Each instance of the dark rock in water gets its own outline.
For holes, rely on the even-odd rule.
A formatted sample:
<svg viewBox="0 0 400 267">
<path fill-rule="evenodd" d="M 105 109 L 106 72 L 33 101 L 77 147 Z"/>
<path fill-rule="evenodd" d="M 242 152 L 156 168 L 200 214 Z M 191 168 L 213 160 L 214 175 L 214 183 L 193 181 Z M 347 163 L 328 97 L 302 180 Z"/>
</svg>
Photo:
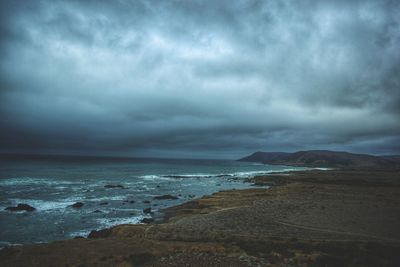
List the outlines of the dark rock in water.
<svg viewBox="0 0 400 267">
<path fill-rule="evenodd" d="M 93 213 L 102 213 L 102 211 L 100 210 L 97 210 L 93 211 Z"/>
<path fill-rule="evenodd" d="M 154 222 L 154 219 L 152 218 L 145 218 L 140 221 L 143 223 L 147 223 L 145 224 L 150 223 Z"/>
<path fill-rule="evenodd" d="M 228 174 L 220 174 L 222 175 L 217 175 L 214 177 L 221 178 L 227 177 L 231 177 L 234 175 Z"/>
<path fill-rule="evenodd" d="M 100 230 L 92 230 L 88 236 L 88 238 L 105 238 L 110 236 L 111 234 L 111 229 L 104 229 Z"/>
<path fill-rule="evenodd" d="M 134 202 L 136 201 L 132 200 L 128 202 L 131 204 L 136 203 Z"/>
<path fill-rule="evenodd" d="M 147 204 L 151 202 L 149 200 L 145 200 L 145 201 L 142 202 L 145 203 Z"/>
<path fill-rule="evenodd" d="M 31 212 L 36 210 L 37 209 L 27 204 L 19 204 L 15 207 L 9 207 L 5 208 L 5 210 L 14 211 L 26 211 Z"/>
<path fill-rule="evenodd" d="M 151 207 L 143 209 L 143 212 L 146 213 L 151 213 Z"/>
<path fill-rule="evenodd" d="M 122 185 L 116 184 L 118 185 L 109 184 L 107 185 L 105 185 L 104 188 L 115 188 L 126 189 L 128 188 Z"/>
<path fill-rule="evenodd" d="M 174 200 L 178 199 L 178 197 L 170 195 L 163 195 L 161 196 L 157 196 L 153 198 L 156 200 Z"/>
<path fill-rule="evenodd" d="M 76 208 L 81 208 L 84 204 L 81 202 L 77 202 L 72 205 L 71 206 L 71 207 Z"/>
<path fill-rule="evenodd" d="M 108 205 L 110 203 L 106 202 L 102 202 L 102 203 L 99 204 L 101 205 Z"/>
</svg>

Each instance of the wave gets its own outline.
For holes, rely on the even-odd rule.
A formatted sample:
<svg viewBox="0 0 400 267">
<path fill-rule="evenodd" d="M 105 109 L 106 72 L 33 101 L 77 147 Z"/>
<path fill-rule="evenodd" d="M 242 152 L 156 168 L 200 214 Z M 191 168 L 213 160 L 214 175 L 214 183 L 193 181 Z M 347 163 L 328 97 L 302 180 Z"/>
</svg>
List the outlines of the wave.
<svg viewBox="0 0 400 267">
<path fill-rule="evenodd" d="M 108 228 L 118 225 L 125 224 L 137 224 L 141 223 L 141 220 L 145 218 L 151 218 L 148 216 L 138 215 L 136 216 L 127 217 L 119 218 L 103 218 L 95 219 L 95 221 L 98 225 L 98 227 L 96 227 L 96 231 L 97 230 Z M 90 229 L 85 229 L 77 231 L 70 232 L 69 231 L 68 236 L 72 238 L 73 237 L 80 236 L 87 237 L 93 229 L 93 228 Z"/>
<path fill-rule="evenodd" d="M 137 224 L 141 223 L 141 220 L 145 218 L 151 218 L 148 216 L 138 215 L 136 216 L 127 217 L 119 218 L 104 218 L 96 219 L 96 222 L 100 224 L 100 227 L 97 229 L 101 229 L 108 228 L 118 225 L 125 224 Z"/>
<path fill-rule="evenodd" d="M 0 180 L 0 185 L 5 186 L 11 186 L 18 185 L 16 186 L 25 185 L 63 185 L 80 184 L 84 185 L 84 182 L 78 181 L 68 181 L 57 179 L 40 178 L 26 177 L 15 177 L 11 178 L 5 179 Z"/>
<path fill-rule="evenodd" d="M 316 170 L 320 170 L 325 171 L 330 170 L 334 170 L 334 168 L 329 168 L 319 167 L 315 167 L 317 168 L 312 168 L 310 169 Z"/>
<path fill-rule="evenodd" d="M 73 197 L 69 198 L 52 201 L 41 200 L 33 199 L 19 199 L 17 198 L 9 199 L 13 204 L 10 206 L 14 205 L 14 206 L 18 204 L 19 203 L 24 203 L 33 206 L 38 211 L 42 211 L 59 210 L 64 209 L 78 201 L 82 199 L 77 197 L 76 197 Z M 1 207 L 2 211 L 6 207 Z"/>
<path fill-rule="evenodd" d="M 92 230 L 79 230 L 81 231 L 77 231 L 68 233 L 68 236 L 71 238 L 78 237 L 76 236 L 87 237 L 89 235 Z"/>
<path fill-rule="evenodd" d="M 102 201 L 118 201 L 125 200 L 127 199 L 127 195 L 115 195 L 113 196 L 96 196 L 88 198 L 85 198 L 85 201 L 101 202 Z"/>
<path fill-rule="evenodd" d="M 18 246 L 22 246 L 23 244 L 18 243 L 14 243 L 6 241 L 0 241 L 0 250 L 4 249 L 6 247 Z"/>
<path fill-rule="evenodd" d="M 163 177 L 169 178 L 173 178 L 177 179 L 182 178 L 211 178 L 215 176 L 211 174 L 183 174 L 181 175 L 164 175 Z"/>
<path fill-rule="evenodd" d="M 171 178 L 167 176 L 161 175 L 142 175 L 144 176 L 139 176 L 139 178 L 147 180 L 171 180 Z"/>
<path fill-rule="evenodd" d="M 285 172 L 298 171 L 303 169 L 295 168 L 283 168 L 285 169 L 274 170 L 252 171 L 243 171 L 228 173 L 219 173 L 215 174 L 211 173 L 205 173 L 183 174 L 179 174 L 157 175 L 149 175 L 139 176 L 139 178 L 150 180 L 172 180 L 176 179 L 207 178 L 248 178 L 257 175 L 263 175 L 280 172 Z M 317 169 L 322 169 L 321 167 Z"/>
</svg>

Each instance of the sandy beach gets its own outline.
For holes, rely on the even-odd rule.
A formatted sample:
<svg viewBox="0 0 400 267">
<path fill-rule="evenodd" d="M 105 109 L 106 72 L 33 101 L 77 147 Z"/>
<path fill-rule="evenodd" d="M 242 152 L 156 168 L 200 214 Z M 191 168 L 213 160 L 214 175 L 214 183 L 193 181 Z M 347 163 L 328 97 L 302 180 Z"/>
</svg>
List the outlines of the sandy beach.
<svg viewBox="0 0 400 267">
<path fill-rule="evenodd" d="M 158 224 L 122 225 L 91 233 L 89 237 L 44 244 L 7 248 L 0 251 L 0 266 L 398 266 L 400 261 L 400 175 L 398 170 L 331 170 L 329 171 L 306 171 L 255 177 L 249 181 L 255 184 L 254 189 L 223 191 L 164 210 L 164 220 Z"/>
</svg>

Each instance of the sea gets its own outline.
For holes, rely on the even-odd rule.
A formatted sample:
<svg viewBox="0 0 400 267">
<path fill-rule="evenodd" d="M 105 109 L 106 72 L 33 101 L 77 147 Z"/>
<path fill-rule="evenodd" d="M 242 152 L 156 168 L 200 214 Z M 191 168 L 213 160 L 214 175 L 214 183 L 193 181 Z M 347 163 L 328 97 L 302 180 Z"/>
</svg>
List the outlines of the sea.
<svg viewBox="0 0 400 267">
<path fill-rule="evenodd" d="M 241 189 L 253 187 L 246 179 L 258 175 L 305 169 L 282 166 L 277 166 L 229 160 L 124 158 L 95 157 L 49 156 L 0 156 L 0 247 L 22 244 L 41 243 L 73 238 L 77 236 L 87 236 L 91 231 L 110 227 L 121 224 L 138 224 L 145 218 L 162 218 L 162 209 L 223 190 Z M 32 212 L 22 211 L 14 212 L 5 209 L 20 203 L 28 204 L 37 209 Z M 170 195 L 177 199 L 155 199 L 155 196 Z M 80 209 L 70 206 L 77 202 L 84 203 Z M 152 214 L 143 212 L 147 208 L 151 208 Z"/>
</svg>

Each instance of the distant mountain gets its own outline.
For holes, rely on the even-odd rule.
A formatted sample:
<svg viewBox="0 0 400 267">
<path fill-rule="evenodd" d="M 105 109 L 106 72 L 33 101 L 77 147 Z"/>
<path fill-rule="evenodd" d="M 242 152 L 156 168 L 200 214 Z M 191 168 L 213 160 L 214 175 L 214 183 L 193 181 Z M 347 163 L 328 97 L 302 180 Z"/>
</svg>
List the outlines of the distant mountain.
<svg viewBox="0 0 400 267">
<path fill-rule="evenodd" d="M 292 153 L 280 152 L 256 152 L 251 155 L 238 160 L 240 161 L 249 162 L 255 162 L 264 163 L 270 161 L 282 159 L 291 154 Z"/>
<path fill-rule="evenodd" d="M 322 150 L 312 150 L 310 151 L 301 151 L 293 153 L 275 152 L 257 152 L 247 157 L 240 159 L 239 161 L 259 162 L 261 163 L 279 165 L 297 166 L 312 167 L 360 167 L 375 168 L 398 167 L 400 166 L 399 156 L 394 156 L 382 157 L 364 154 L 357 154 L 345 152 L 341 152 Z"/>
</svg>

